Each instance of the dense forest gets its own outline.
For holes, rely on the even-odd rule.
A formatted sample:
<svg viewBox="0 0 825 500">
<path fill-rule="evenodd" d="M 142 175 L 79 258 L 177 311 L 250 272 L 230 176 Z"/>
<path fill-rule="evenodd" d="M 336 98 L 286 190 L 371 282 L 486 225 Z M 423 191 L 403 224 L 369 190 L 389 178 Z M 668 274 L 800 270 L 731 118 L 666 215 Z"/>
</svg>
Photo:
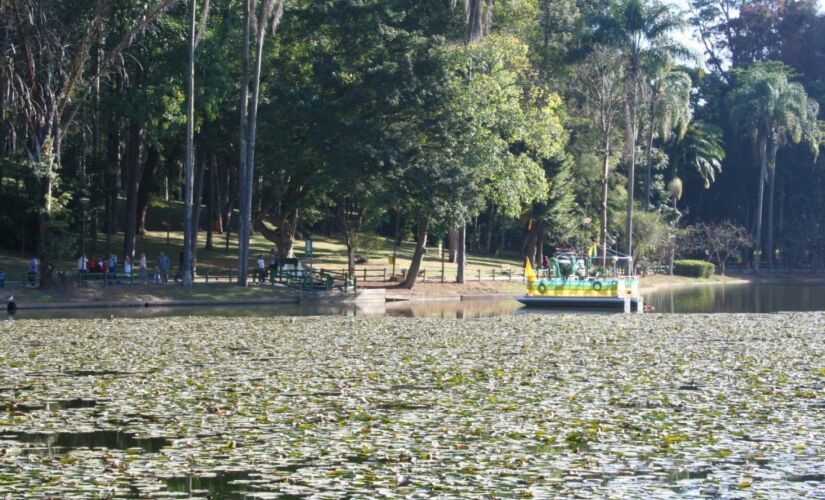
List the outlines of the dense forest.
<svg viewBox="0 0 825 500">
<path fill-rule="evenodd" d="M 414 279 L 428 240 L 445 238 L 459 263 L 465 248 L 478 253 L 518 252 L 534 261 L 553 248 L 594 248 L 631 254 L 638 265 L 701 250 L 701 240 L 728 233 L 736 235 L 742 261 L 756 267 L 825 266 L 825 173 L 820 156 L 820 103 L 825 97 L 825 19 L 814 0 L 691 0 L 683 7 L 647 0 L 153 0 L 1 0 L 0 5 L 0 246 L 35 248 L 43 261 L 78 252 L 81 210 L 97 211 L 101 233 L 126 235 L 120 254 L 134 255 L 136 237 L 147 229 L 147 209 L 155 198 L 185 202 L 186 262 L 192 262 L 199 246 L 219 245 L 216 234 L 239 233 L 240 280 L 245 283 L 251 231 L 263 233 L 287 257 L 298 234 L 334 232 L 346 240 L 352 266 L 358 238 L 367 233 L 417 241 L 410 276 Z M 681 43 L 691 32 L 702 49 L 693 51 Z M 125 215 L 115 207 L 125 199 Z"/>
</svg>

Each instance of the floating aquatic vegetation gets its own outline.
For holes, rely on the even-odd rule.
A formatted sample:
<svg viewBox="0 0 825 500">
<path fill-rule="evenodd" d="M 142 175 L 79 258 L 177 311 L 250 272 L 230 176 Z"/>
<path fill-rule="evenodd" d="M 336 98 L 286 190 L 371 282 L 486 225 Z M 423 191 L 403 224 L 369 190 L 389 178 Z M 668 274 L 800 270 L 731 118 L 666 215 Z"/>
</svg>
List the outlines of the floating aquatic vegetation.
<svg viewBox="0 0 825 500">
<path fill-rule="evenodd" d="M 0 323 L 0 496 L 82 498 L 93 496 L 268 498 L 315 495 L 321 498 L 462 496 L 607 497 L 730 497 L 744 494 L 774 498 L 817 497 L 825 487 L 825 314 L 767 315 L 528 316 L 467 321 L 391 318 L 205 318 L 21 321 Z"/>
</svg>

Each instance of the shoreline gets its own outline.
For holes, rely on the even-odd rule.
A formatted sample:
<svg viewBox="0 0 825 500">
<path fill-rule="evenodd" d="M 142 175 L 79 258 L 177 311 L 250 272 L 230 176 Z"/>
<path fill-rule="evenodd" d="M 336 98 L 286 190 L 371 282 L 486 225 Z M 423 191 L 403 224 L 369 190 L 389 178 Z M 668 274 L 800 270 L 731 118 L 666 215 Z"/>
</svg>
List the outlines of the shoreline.
<svg viewBox="0 0 825 500">
<path fill-rule="evenodd" d="M 154 296 L 145 289 L 133 289 L 123 288 L 117 300 L 103 300 L 94 290 L 85 297 L 51 297 L 48 293 L 32 289 L 13 294 L 22 296 L 16 300 L 18 310 L 52 309 L 115 308 L 140 308 L 210 306 L 298 304 L 300 300 L 298 296 L 291 297 L 278 294 L 278 290 L 257 289 L 232 289 L 233 295 L 222 297 L 220 293 L 208 298 L 208 291 L 199 288 L 197 298 L 187 298 Z M 468 281 L 463 284 L 426 282 L 418 283 L 412 290 L 398 287 L 386 282 L 364 282 L 358 289 L 383 289 L 386 294 L 385 303 L 466 301 L 513 300 L 524 294 L 522 280 L 509 281 Z M 786 275 L 776 276 L 753 275 L 715 276 L 705 279 L 663 275 L 651 275 L 640 278 L 639 292 L 642 296 L 661 291 L 690 287 L 782 283 L 825 283 L 825 276 Z M 261 293 L 275 292 L 273 297 L 260 297 Z M 180 289 L 166 289 L 171 292 L 178 293 Z M 319 303 L 328 302 L 320 299 Z M 337 302 L 330 299 L 330 304 Z"/>
</svg>

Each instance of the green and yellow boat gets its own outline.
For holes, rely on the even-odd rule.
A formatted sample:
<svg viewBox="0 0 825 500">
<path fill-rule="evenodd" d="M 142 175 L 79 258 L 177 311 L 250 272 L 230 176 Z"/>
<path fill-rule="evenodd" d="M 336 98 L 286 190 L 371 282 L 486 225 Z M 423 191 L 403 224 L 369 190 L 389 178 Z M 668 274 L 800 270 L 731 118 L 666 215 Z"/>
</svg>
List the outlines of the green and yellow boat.
<svg viewBox="0 0 825 500">
<path fill-rule="evenodd" d="M 644 312 L 643 299 L 639 293 L 638 279 L 634 276 L 623 276 L 618 273 L 616 264 L 622 257 L 612 258 L 614 276 L 607 276 L 604 267 L 595 273 L 591 258 L 581 258 L 570 252 L 556 254 L 547 267 L 539 269 L 537 274 L 528 260 L 525 264 L 525 276 L 527 283 L 527 294 L 516 299 L 527 307 L 537 307 L 567 309 L 591 308 L 629 312 Z"/>
</svg>

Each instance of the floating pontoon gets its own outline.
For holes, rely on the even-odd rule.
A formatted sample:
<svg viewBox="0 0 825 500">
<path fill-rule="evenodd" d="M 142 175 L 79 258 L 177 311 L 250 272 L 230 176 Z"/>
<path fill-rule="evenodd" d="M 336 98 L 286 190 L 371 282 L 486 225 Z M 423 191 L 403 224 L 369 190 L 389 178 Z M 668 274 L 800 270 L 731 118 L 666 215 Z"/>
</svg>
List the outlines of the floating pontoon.
<svg viewBox="0 0 825 500">
<path fill-rule="evenodd" d="M 549 269 L 539 269 L 539 276 L 527 260 L 525 268 L 525 276 L 527 280 L 527 294 L 516 299 L 526 306 L 563 309 L 587 308 L 640 313 L 644 311 L 644 303 L 638 289 L 638 279 L 634 276 L 621 276 L 618 271 L 618 264 L 627 257 L 617 255 L 610 257 L 614 276 L 599 276 L 608 272 L 605 268 L 594 267 L 590 258 L 581 258 L 570 252 L 556 254 Z"/>
</svg>

